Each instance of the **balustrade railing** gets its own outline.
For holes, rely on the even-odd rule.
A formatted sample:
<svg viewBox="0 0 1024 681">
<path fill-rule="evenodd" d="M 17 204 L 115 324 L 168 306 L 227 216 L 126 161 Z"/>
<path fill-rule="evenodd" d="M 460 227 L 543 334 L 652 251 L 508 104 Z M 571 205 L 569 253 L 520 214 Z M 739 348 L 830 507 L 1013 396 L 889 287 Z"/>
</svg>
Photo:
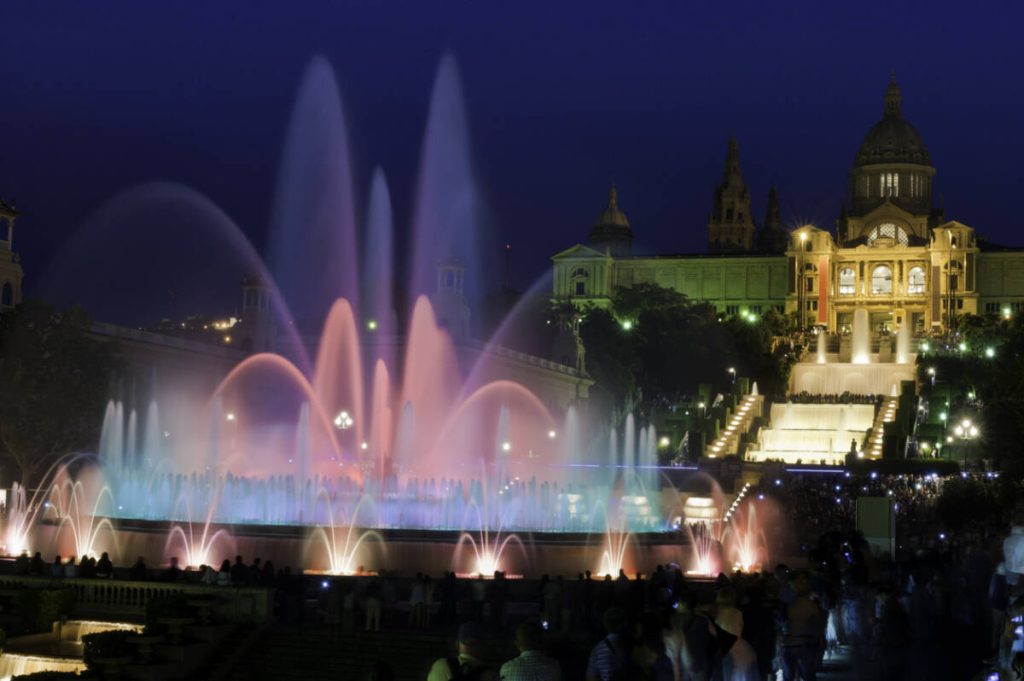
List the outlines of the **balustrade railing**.
<svg viewBox="0 0 1024 681">
<path fill-rule="evenodd" d="M 229 622 L 266 622 L 273 614 L 273 590 L 264 588 L 210 586 L 187 583 L 112 580 L 81 578 L 57 579 L 53 578 L 5 575 L 0 577 L 0 589 L 61 587 L 74 590 L 76 597 L 76 616 L 118 616 L 142 620 L 147 603 L 151 598 L 180 594 L 191 600 L 207 600 L 211 603 L 210 611 L 214 618 Z"/>
</svg>

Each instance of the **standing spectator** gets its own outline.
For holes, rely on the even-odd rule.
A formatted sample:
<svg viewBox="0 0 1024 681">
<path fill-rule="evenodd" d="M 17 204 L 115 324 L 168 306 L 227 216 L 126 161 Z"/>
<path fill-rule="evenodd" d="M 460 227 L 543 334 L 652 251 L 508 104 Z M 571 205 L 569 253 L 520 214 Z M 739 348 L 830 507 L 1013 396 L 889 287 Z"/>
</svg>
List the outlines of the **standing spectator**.
<svg viewBox="0 0 1024 681">
<path fill-rule="evenodd" d="M 231 577 L 232 567 L 230 562 L 228 559 L 224 559 L 218 572 L 216 582 L 218 586 L 229 586 L 231 583 Z"/>
<path fill-rule="evenodd" d="M 481 643 L 483 638 L 482 625 L 476 622 L 469 622 L 462 625 L 459 630 L 457 640 L 457 655 L 440 658 L 434 662 L 428 674 L 427 681 L 449 681 L 453 679 L 476 679 L 480 681 L 497 681 L 498 677 L 493 670 L 487 667 L 481 659 Z"/>
<path fill-rule="evenodd" d="M 443 625 L 453 624 L 456 620 L 457 612 L 457 582 L 454 572 L 446 571 L 444 577 L 438 586 L 440 603 L 439 621 Z"/>
<path fill-rule="evenodd" d="M 166 572 L 166 581 L 174 583 L 180 581 L 182 576 L 182 572 L 179 567 L 178 563 L 178 559 L 176 556 L 172 556 L 170 560 L 170 564 Z"/>
<path fill-rule="evenodd" d="M 113 567 L 107 552 L 103 552 L 96 565 L 95 576 L 100 579 L 108 579 L 113 577 Z"/>
<path fill-rule="evenodd" d="M 75 560 L 75 556 L 70 556 L 64 567 L 64 576 L 69 578 L 73 578 L 77 576 L 77 572 Z"/>
<path fill-rule="evenodd" d="M 138 556 L 136 561 L 129 570 L 129 578 L 134 581 L 145 581 L 148 575 L 148 571 L 143 556 Z"/>
<path fill-rule="evenodd" d="M 426 627 L 426 623 L 424 615 L 425 601 L 424 582 L 424 578 L 423 574 L 418 572 L 415 577 L 412 584 L 410 597 L 409 626 L 417 629 Z"/>
<path fill-rule="evenodd" d="M 29 571 L 30 575 L 42 575 L 45 568 L 45 563 L 42 558 L 41 553 L 38 551 L 34 553 L 30 562 Z"/>
<path fill-rule="evenodd" d="M 234 587 L 242 587 L 246 585 L 249 573 L 249 569 L 245 564 L 241 555 L 236 555 L 235 563 L 230 570 L 231 582 Z"/>
<path fill-rule="evenodd" d="M 365 600 L 365 620 L 364 631 L 380 632 L 380 627 L 382 603 L 381 594 L 381 585 L 379 580 L 375 578 L 368 584 L 364 594 Z"/>
<path fill-rule="evenodd" d="M 693 595 L 689 592 L 681 594 L 675 614 L 671 618 L 671 628 L 665 636 L 665 645 L 666 653 L 674 670 L 674 681 L 708 681 L 711 673 L 713 654 L 715 646 L 714 629 L 709 619 L 695 610 L 696 602 Z"/>
<path fill-rule="evenodd" d="M 482 574 L 478 574 L 478 578 L 472 582 L 471 588 L 472 608 L 471 618 L 475 621 L 480 622 L 483 618 L 483 611 L 487 596 L 487 585 Z"/>
<path fill-rule="evenodd" d="M 717 626 L 734 636 L 739 637 L 743 636 L 744 621 L 743 614 L 737 607 L 737 597 L 736 590 L 730 586 L 725 586 L 717 592 L 716 597 L 714 622 Z"/>
<path fill-rule="evenodd" d="M 60 555 L 57 554 L 52 565 L 51 569 L 51 573 L 53 577 L 60 578 L 64 576 L 64 572 L 63 563 Z"/>
<path fill-rule="evenodd" d="M 488 593 L 489 597 L 490 617 L 495 627 L 500 630 L 505 626 L 505 614 L 508 584 L 506 580 L 503 572 L 495 571 L 493 577 Z"/>
<path fill-rule="evenodd" d="M 548 656 L 542 651 L 543 643 L 543 630 L 539 623 L 534 620 L 526 620 L 516 629 L 515 638 L 515 644 L 520 654 L 502 666 L 499 674 L 501 681 L 560 681 L 561 677 L 560 668 L 557 661 Z"/>
<path fill-rule="evenodd" d="M 782 642 L 782 664 L 784 681 L 795 681 L 798 677 L 804 681 L 816 681 L 816 671 L 823 646 L 823 635 L 822 614 L 820 608 L 810 597 L 810 583 L 806 574 L 798 573 L 791 582 L 794 598 L 786 609 L 785 631 Z"/>
<path fill-rule="evenodd" d="M 606 636 L 591 649 L 586 672 L 586 681 L 618 681 L 630 678 L 630 670 L 631 648 L 626 632 L 627 621 L 625 611 L 613 606 L 604 613 L 603 620 Z"/>
</svg>

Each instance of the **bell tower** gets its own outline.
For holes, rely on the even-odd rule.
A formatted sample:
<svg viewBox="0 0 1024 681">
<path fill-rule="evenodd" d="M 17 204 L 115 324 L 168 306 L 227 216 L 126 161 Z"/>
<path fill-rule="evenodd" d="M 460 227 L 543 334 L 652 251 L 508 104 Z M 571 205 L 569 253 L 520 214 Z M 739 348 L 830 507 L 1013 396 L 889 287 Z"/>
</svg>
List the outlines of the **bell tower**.
<svg viewBox="0 0 1024 681">
<path fill-rule="evenodd" d="M 0 199 L 0 310 L 8 309 L 20 304 L 22 297 L 22 286 L 23 272 L 18 254 L 13 251 L 13 234 L 15 221 L 19 214 L 12 202 L 8 203 Z"/>
<path fill-rule="evenodd" d="M 742 178 L 737 140 L 730 138 L 722 182 L 717 187 L 714 194 L 712 211 L 708 221 L 708 250 L 712 253 L 742 253 L 751 251 L 754 238 L 755 227 L 751 210 L 751 201 L 749 192 Z"/>
</svg>

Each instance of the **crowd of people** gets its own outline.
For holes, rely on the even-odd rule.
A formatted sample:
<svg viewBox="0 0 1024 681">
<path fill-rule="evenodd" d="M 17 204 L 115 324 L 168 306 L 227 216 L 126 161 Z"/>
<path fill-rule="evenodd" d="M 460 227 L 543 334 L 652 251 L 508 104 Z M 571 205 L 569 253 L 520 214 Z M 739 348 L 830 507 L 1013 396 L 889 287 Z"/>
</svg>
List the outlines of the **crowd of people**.
<svg viewBox="0 0 1024 681">
<path fill-rule="evenodd" d="M 276 589 L 275 614 L 281 623 L 309 622 L 314 617 L 338 637 L 422 631 L 457 632 L 453 655 L 438 656 L 429 667 L 428 681 L 468 678 L 492 679 L 691 680 L 815 679 L 824 662 L 839 649 L 849 652 L 859 678 L 899 679 L 970 678 L 989 664 L 1011 679 L 1024 664 L 1024 587 L 1002 563 L 1002 544 L 1010 528 L 995 523 L 949 533 L 936 526 L 935 504 L 948 480 L 932 475 L 837 474 L 792 474 L 767 479 L 747 492 L 746 501 L 775 509 L 778 515 L 765 524 L 767 534 L 780 527 L 791 539 L 768 537 L 781 554 L 801 557 L 799 570 L 780 565 L 759 572 L 723 574 L 713 581 L 690 579 L 677 565 L 662 565 L 646 575 L 544 575 L 537 579 L 510 579 L 502 573 L 466 578 L 455 574 L 402 576 L 390 571 L 344 578 L 301 575 L 259 560 L 225 560 L 218 569 L 182 570 L 174 559 L 169 566 L 151 570 L 140 557 L 131 567 L 115 569 L 106 553 L 98 559 L 57 558 L 47 563 L 40 554 L 19 556 L 13 567 L 20 574 L 62 578 L 119 578 Z M 898 539 L 893 556 L 881 558 L 856 531 L 856 500 L 860 495 L 892 498 Z M 494 641 L 513 642 L 518 654 L 503 662 L 494 656 Z M 384 659 L 373 667 L 374 678 L 389 679 L 388 663 Z"/>
<path fill-rule="evenodd" d="M 884 399 L 882 395 L 870 394 L 862 394 L 846 392 L 839 394 L 813 394 L 805 391 L 799 393 L 791 394 L 782 401 L 787 401 L 792 403 L 807 404 L 880 404 Z"/>
</svg>

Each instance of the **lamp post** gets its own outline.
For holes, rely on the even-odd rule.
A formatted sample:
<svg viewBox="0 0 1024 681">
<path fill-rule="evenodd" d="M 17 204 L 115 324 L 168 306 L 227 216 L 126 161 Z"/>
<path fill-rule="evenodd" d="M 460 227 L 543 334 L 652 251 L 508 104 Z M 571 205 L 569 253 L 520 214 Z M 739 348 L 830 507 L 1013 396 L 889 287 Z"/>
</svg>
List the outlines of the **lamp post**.
<svg viewBox="0 0 1024 681">
<path fill-rule="evenodd" d="M 964 467 L 966 470 L 969 448 L 978 437 L 980 432 L 976 424 L 974 424 L 970 418 L 963 418 L 953 429 L 954 436 L 947 438 L 947 442 L 951 442 L 955 439 L 963 449 Z"/>
<path fill-rule="evenodd" d="M 734 367 L 730 367 L 726 370 L 731 376 L 731 382 L 734 386 L 736 379 L 736 370 Z"/>
<path fill-rule="evenodd" d="M 805 318 L 805 302 L 804 259 L 805 243 L 807 239 L 807 235 L 806 231 L 800 231 L 800 242 L 797 263 L 797 283 L 798 305 L 799 310 L 798 315 L 798 323 L 801 331 L 806 327 Z"/>
</svg>

